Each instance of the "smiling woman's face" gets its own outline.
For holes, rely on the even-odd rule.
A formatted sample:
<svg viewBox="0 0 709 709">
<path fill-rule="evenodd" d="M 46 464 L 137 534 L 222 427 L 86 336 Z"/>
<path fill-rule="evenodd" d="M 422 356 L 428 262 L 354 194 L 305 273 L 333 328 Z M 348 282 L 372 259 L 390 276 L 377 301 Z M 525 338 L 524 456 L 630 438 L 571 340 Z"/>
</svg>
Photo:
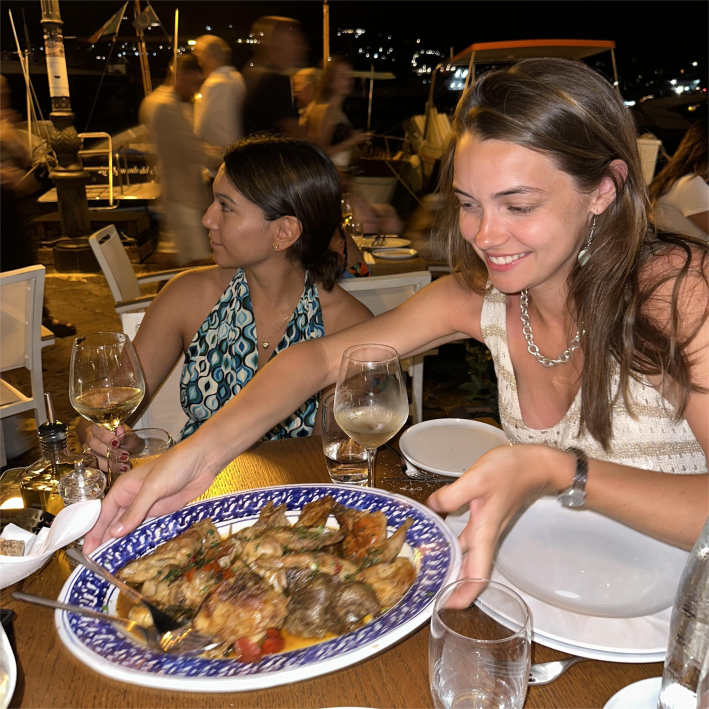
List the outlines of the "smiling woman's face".
<svg viewBox="0 0 709 709">
<path fill-rule="evenodd" d="M 203 216 L 202 225 L 209 230 L 210 244 L 214 252 L 215 261 L 221 268 L 247 268 L 268 259 L 273 253 L 273 243 L 277 226 L 275 222 L 269 222 L 260 208 L 245 198 L 230 182 L 222 164 L 213 184 L 214 200 Z"/>
<path fill-rule="evenodd" d="M 456 146 L 454 165 L 454 190 L 460 202 L 459 221 L 461 234 L 473 247 L 487 267 L 490 279 L 497 289 L 506 293 L 516 293 L 526 288 L 561 283 L 565 280 L 587 235 L 593 197 L 578 190 L 571 176 L 557 168 L 551 159 L 540 153 L 509 142 L 494 140 L 483 141 L 467 133 Z"/>
</svg>

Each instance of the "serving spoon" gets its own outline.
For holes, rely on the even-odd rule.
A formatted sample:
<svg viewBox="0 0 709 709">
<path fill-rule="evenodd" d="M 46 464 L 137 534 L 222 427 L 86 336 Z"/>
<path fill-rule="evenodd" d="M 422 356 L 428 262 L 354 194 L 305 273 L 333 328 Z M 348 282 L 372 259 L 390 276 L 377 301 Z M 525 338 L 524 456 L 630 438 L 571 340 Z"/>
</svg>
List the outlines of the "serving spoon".
<svg viewBox="0 0 709 709">
<path fill-rule="evenodd" d="M 118 624 L 130 631 L 137 633 L 149 648 L 158 652 L 177 655 L 195 654 L 218 646 L 222 642 L 213 638 L 208 638 L 209 643 L 205 644 L 206 637 L 193 631 L 191 626 L 184 626 L 178 630 L 159 633 L 154 626 L 144 627 L 129 619 L 70 604 L 23 592 L 13 592 L 12 597 L 18 600 L 82 615 Z"/>
</svg>

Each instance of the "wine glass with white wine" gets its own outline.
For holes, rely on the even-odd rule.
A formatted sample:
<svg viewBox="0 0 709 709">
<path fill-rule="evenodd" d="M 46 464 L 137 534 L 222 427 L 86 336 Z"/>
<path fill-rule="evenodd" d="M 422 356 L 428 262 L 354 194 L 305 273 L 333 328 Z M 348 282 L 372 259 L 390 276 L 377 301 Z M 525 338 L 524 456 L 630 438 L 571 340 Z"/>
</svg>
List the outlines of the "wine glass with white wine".
<svg viewBox="0 0 709 709">
<path fill-rule="evenodd" d="M 124 333 L 100 332 L 76 338 L 72 348 L 70 372 L 70 400 L 76 411 L 85 418 L 114 432 L 139 407 L 145 392 L 144 379 L 137 355 L 129 338 Z"/>
<path fill-rule="evenodd" d="M 374 487 L 374 465 L 377 448 L 392 438 L 406 422 L 409 412 L 408 400 L 397 351 L 392 347 L 376 344 L 354 345 L 344 351 L 336 387 L 334 410 L 337 423 L 351 438 L 367 449 L 368 465 L 368 487 Z"/>
</svg>

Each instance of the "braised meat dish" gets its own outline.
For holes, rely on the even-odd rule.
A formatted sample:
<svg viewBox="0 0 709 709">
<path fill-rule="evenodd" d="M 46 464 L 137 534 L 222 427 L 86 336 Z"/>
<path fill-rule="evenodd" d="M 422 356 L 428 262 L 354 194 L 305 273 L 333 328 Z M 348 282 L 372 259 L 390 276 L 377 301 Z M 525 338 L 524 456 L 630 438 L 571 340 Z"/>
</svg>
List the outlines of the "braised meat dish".
<svg viewBox="0 0 709 709">
<path fill-rule="evenodd" d="M 284 634 L 318 641 L 330 634 L 338 635 L 352 631 L 397 603 L 415 581 L 416 572 L 409 559 L 399 555 L 412 522 L 410 518 L 389 537 L 385 514 L 346 508 L 328 495 L 305 505 L 292 526 L 286 515 L 286 506 L 268 502 L 261 510 L 257 522 L 222 538 L 211 519 L 202 520 L 149 554 L 123 566 L 117 576 L 138 588 L 153 604 L 186 621 L 190 620 L 197 631 L 220 638 L 224 643 L 208 654 L 213 657 L 234 657 L 244 661 L 256 661 L 264 655 L 284 650 Z M 129 611 L 130 618 L 145 626 L 152 621 L 147 610 L 138 604 Z M 332 515 L 338 521 L 339 529 L 325 525 Z"/>
</svg>

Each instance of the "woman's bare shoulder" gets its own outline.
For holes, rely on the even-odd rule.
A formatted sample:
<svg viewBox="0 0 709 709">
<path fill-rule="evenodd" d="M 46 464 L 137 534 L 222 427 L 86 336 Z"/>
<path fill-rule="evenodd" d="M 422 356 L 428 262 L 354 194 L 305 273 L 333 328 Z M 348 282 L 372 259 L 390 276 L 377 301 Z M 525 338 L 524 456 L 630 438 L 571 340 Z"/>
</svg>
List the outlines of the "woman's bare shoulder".
<svg viewBox="0 0 709 709">
<path fill-rule="evenodd" d="M 336 284 L 330 292 L 320 287 L 319 292 L 325 330 L 328 335 L 340 331 L 360 322 L 371 318 L 372 314 L 367 307 L 340 286 Z"/>
</svg>

